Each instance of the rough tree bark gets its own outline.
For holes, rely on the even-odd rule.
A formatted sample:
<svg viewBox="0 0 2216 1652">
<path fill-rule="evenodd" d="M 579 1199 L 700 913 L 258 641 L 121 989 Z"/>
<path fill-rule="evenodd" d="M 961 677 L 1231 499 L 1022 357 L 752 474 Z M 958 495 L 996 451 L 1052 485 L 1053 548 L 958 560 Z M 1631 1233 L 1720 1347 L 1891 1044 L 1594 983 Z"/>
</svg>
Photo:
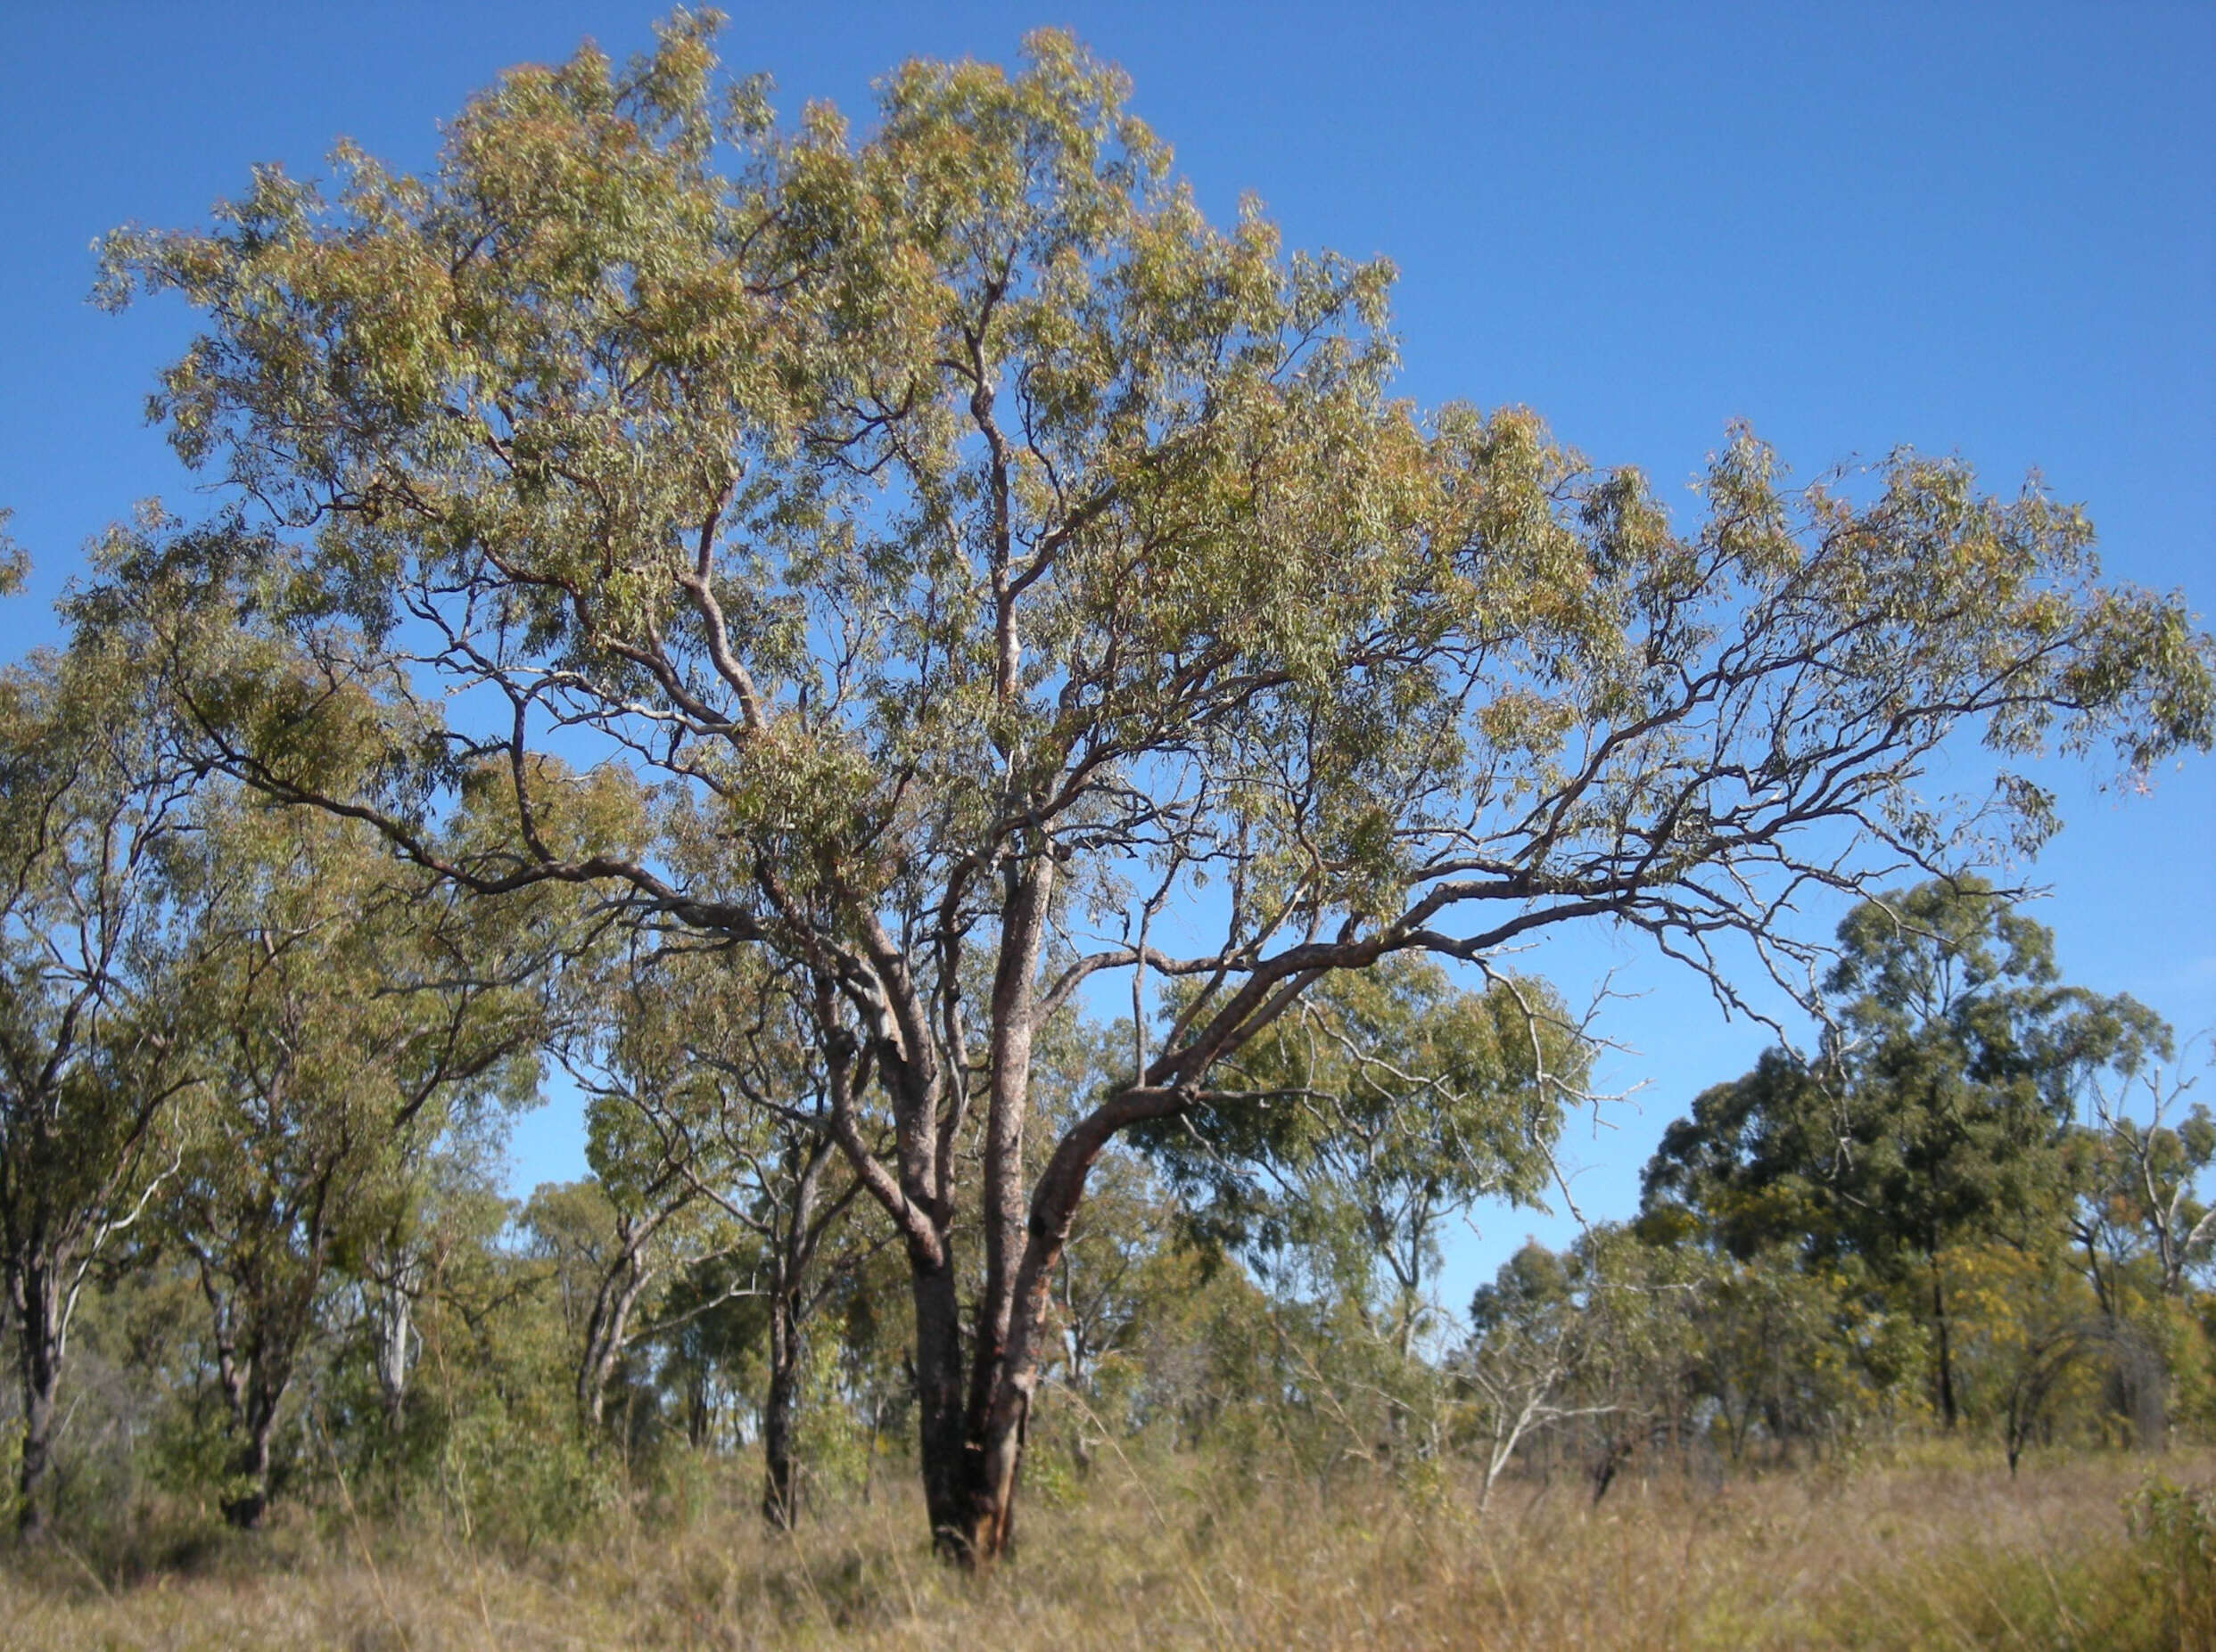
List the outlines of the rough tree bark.
<svg viewBox="0 0 2216 1652">
<path fill-rule="evenodd" d="M 65 1346 L 66 1321 L 64 1294 L 51 1266 L 25 1268 L 13 1281 L 11 1304 L 15 1331 L 24 1427 L 18 1475 L 18 1530 L 26 1539 L 40 1536 L 45 1525 L 42 1486 L 51 1461 L 58 1390 Z"/>
</svg>

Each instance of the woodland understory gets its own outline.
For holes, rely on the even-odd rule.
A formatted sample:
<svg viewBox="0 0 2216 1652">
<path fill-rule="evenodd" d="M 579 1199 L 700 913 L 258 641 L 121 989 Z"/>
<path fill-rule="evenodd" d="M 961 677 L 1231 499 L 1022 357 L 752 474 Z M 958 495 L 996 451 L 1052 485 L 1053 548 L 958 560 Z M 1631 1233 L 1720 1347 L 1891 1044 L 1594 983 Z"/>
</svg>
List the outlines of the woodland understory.
<svg viewBox="0 0 2216 1652">
<path fill-rule="evenodd" d="M 1397 1477 L 1366 1468 L 1316 1478 L 1289 1462 L 1132 1452 L 1050 1499 L 1030 1516 L 1041 1541 L 985 1578 L 949 1573 L 918 1539 L 914 1492 L 837 1500 L 801 1536 L 775 1534 L 758 1520 L 751 1476 L 702 1475 L 626 1497 L 588 1533 L 523 1543 L 473 1534 L 450 1508 L 415 1508 L 404 1518 L 330 1504 L 289 1515 L 256 1540 L 151 1508 L 129 1533 L 12 1562 L 0 1574 L 0 1645 L 12 1648 L 939 1647 L 978 1639 L 1074 1647 L 1387 1645 L 1472 1648 L 2080 1648 L 2114 1652 L 2206 1647 L 2216 1631 L 2216 1458 L 2181 1449 L 2155 1462 L 2126 1451 L 2042 1451 L 2012 1482 L 1986 1453 L 1918 1443 L 1844 1465 L 1718 1474 L 1633 1467 L 1597 1506 L 1584 1475 L 1519 1476 L 1480 1517 L 1466 1479 Z"/>
</svg>

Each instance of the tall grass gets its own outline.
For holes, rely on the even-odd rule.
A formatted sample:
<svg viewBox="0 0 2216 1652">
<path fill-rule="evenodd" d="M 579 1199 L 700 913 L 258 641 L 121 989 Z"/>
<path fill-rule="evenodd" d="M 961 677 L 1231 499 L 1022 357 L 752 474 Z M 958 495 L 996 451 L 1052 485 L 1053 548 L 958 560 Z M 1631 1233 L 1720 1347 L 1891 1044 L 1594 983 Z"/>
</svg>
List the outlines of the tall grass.
<svg viewBox="0 0 2216 1652">
<path fill-rule="evenodd" d="M 147 1516 L 133 1554 L 91 1555 L 60 1545 L 12 1557 L 0 1574 L 0 1646 L 30 1648 L 1163 1647 L 1180 1646 L 1546 1648 L 2212 1648 L 2216 1634 L 2216 1454 L 2178 1452 L 2159 1466 L 2117 1452 L 2031 1462 L 2013 1484 L 1996 1458 L 1932 1450 L 1882 1464 L 1714 1481 L 1624 1477 L 1597 1507 L 1582 1482 L 1506 1483 L 1481 1518 L 1469 1485 L 1452 1476 L 1315 1480 L 1184 1457 L 1102 1466 L 1057 1506 L 1027 1508 L 1017 1558 L 984 1578 L 951 1575 L 919 1542 L 920 1512 L 905 1492 L 823 1509 L 790 1538 L 770 1534 L 753 1514 L 754 1477 L 740 1466 L 695 1483 L 685 1498 L 642 1495 L 580 1537 L 523 1546 L 474 1541 L 445 1519 L 350 1512 L 345 1500 L 249 1539 L 199 1531 L 176 1516 Z"/>
</svg>

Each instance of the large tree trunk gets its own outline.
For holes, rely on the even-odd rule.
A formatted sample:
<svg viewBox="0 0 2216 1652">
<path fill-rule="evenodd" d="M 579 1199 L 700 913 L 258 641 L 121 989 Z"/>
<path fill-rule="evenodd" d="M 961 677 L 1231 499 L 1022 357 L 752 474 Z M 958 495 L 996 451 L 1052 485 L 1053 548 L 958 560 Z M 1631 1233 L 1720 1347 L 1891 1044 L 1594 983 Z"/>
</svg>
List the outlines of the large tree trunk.
<svg viewBox="0 0 2216 1652">
<path fill-rule="evenodd" d="M 1056 1147 L 1029 1207 L 1027 1237 L 1010 1294 L 1005 1341 L 996 1368 L 989 1408 L 972 1425 L 968 1559 L 988 1560 L 1007 1552 L 1013 1540 L 1015 1500 L 1037 1381 L 1042 1336 L 1048 1321 L 1052 1276 L 1064 1253 L 1092 1167 L 1115 1131 L 1140 1114 L 1113 1099 L 1071 1129 Z"/>
<path fill-rule="evenodd" d="M 33 1267 L 19 1278 L 12 1305 L 17 1321 L 19 1373 L 24 1417 L 24 1431 L 20 1455 L 18 1529 L 27 1539 L 40 1535 L 45 1526 L 44 1483 L 50 1465 L 65 1331 L 62 1297 L 54 1269 Z"/>
<path fill-rule="evenodd" d="M 264 1314 L 249 1327 L 243 1358 L 231 1322 L 218 1321 L 218 1376 L 239 1442 L 233 1459 L 234 1492 L 218 1503 L 226 1522 L 243 1531 L 259 1528 L 271 1494 L 272 1442 L 276 1422 L 290 1385 L 294 1353 L 306 1324 L 306 1303 L 301 1303 L 297 1318 L 270 1311 L 272 1303 L 260 1303 Z"/>
<path fill-rule="evenodd" d="M 271 1445 L 276 1417 L 290 1384 L 292 1349 L 297 1345 L 299 1327 L 273 1311 L 268 1300 L 253 1305 L 263 1310 L 241 1339 L 232 1307 L 214 1289 L 210 1277 L 203 1271 L 203 1287 L 217 1310 L 216 1334 L 218 1379 L 239 1443 L 231 1462 L 235 1490 L 218 1502 L 226 1522 L 243 1531 L 259 1527 L 268 1503 L 271 1491 Z"/>
<path fill-rule="evenodd" d="M 968 1507 L 965 1542 L 968 1558 L 985 1561 L 1007 1552 L 1013 1543 L 1013 1495 L 1027 1420 L 1035 1354 L 1032 1344 L 1050 1285 L 1050 1270 L 1026 1272 L 1027 1225 L 1023 1146 L 1036 1014 L 1035 983 L 1056 866 L 1050 856 L 1039 854 L 1012 874 L 992 1002 L 991 1079 L 986 1126 L 983 1219 L 985 1276 L 971 1358 L 965 1429 Z M 1005 1397 L 1020 1368 L 1013 1406 Z"/>
<path fill-rule="evenodd" d="M 270 1496 L 271 1441 L 280 1395 L 256 1396 L 250 1405 L 244 1436 L 234 1461 L 238 1490 L 219 1505 L 225 1519 L 235 1527 L 246 1531 L 259 1528 Z"/>
<path fill-rule="evenodd" d="M 976 1559 L 970 1527 L 970 1451 L 964 1414 L 962 1344 L 959 1302 L 951 1253 L 943 1250 L 935 1263 L 910 1245 L 910 1283 L 915 1318 L 915 1376 L 919 1458 L 927 1515 L 935 1548 L 945 1557 L 968 1565 Z"/>
<path fill-rule="evenodd" d="M 1040 1012 L 1036 981 L 1056 869 L 1050 853 L 1035 851 L 1011 872 L 993 996 L 981 1227 L 985 1276 L 967 1352 L 956 1282 L 949 1168 L 960 1114 L 959 1096 L 944 1112 L 935 1042 L 900 947 L 872 920 L 868 923 L 869 958 L 885 995 L 871 1034 L 879 1078 L 892 1100 L 901 1153 L 897 1179 L 877 1162 L 853 1126 L 848 1083 L 855 1045 L 839 1032 L 827 975 L 819 985 L 830 1083 L 833 1132 L 863 1184 L 901 1226 L 908 1253 L 915 1319 L 914 1373 L 922 1479 L 935 1545 L 944 1557 L 968 1567 L 989 1563 L 1011 1549 L 1016 1492 L 1037 1379 L 1052 1275 L 1065 1250 L 1092 1164 L 1117 1130 L 1185 1105 L 1184 1071 L 1203 1071 L 1222 1052 L 1223 1038 L 1159 1060 L 1075 1125 L 1060 1140 L 1028 1201 L 1023 1153 L 1033 1041 Z M 1266 1022 L 1266 996 L 1289 997 L 1283 986 L 1246 988 L 1216 1019 L 1224 1029 L 1248 1032 Z M 963 1046 L 958 1013 L 949 1008 L 944 1048 L 958 1054 Z"/>
</svg>

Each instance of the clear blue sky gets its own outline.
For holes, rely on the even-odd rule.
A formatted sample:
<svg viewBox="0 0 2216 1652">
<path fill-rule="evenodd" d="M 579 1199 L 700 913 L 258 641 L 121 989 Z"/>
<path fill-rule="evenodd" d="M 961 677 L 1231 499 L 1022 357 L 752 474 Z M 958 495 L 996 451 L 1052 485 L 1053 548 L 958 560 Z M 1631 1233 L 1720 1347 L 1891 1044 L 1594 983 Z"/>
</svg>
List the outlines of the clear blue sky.
<svg viewBox="0 0 2216 1652">
<path fill-rule="evenodd" d="M 1408 395 L 1531 405 L 1596 460 L 1637 463 L 1675 495 L 1733 417 L 1749 417 L 1802 473 L 1903 443 L 1964 455 L 2003 489 L 2031 466 L 2093 512 L 2113 575 L 2216 602 L 2216 10 L 2202 4 L 1408 6 L 1070 4 L 732 5 L 727 61 L 775 75 L 780 111 L 826 96 L 866 124 L 871 78 L 910 54 L 1009 58 L 1026 28 L 1065 23 L 1134 77 L 1137 103 L 1219 218 L 1249 189 L 1262 196 L 1289 243 L 1395 259 Z M 150 493 L 190 514 L 189 484 L 140 415 L 154 372 L 185 336 L 183 311 L 159 304 L 118 320 L 87 307 L 92 239 L 113 224 L 194 225 L 261 160 L 310 174 L 340 134 L 401 166 L 430 160 L 439 122 L 505 64 L 564 56 L 588 33 L 619 55 L 644 45 L 652 8 L 607 4 L 9 3 L 0 96 L 0 496 L 37 564 L 31 597 L 0 610 L 0 657 L 52 636 L 44 611 L 90 534 Z M 2185 1031 L 2216 1026 L 2216 776 L 2205 761 L 2162 777 L 2154 798 L 2117 796 L 2099 772 L 2059 772 L 2066 832 L 2033 870 L 2070 978 L 2145 998 Z M 1570 1130 L 1587 1214 L 1626 1214 L 1652 1141 L 1699 1087 L 1742 1069 L 1760 1035 L 1721 1020 L 1700 987 L 1595 936 L 1537 958 L 1574 997 L 1612 966 L 1629 999 L 1604 1024 L 1637 1050 L 1614 1061 L 1613 1082 L 1647 1084 L 1639 1104 Z M 1528 1230 L 1560 1240 L 1561 1222 L 1487 1211 L 1482 1238 L 1457 1242 L 1447 1289 L 1454 1302 Z M 578 1173 L 575 1122 L 557 1106 L 518 1130 L 517 1181 Z"/>
</svg>

